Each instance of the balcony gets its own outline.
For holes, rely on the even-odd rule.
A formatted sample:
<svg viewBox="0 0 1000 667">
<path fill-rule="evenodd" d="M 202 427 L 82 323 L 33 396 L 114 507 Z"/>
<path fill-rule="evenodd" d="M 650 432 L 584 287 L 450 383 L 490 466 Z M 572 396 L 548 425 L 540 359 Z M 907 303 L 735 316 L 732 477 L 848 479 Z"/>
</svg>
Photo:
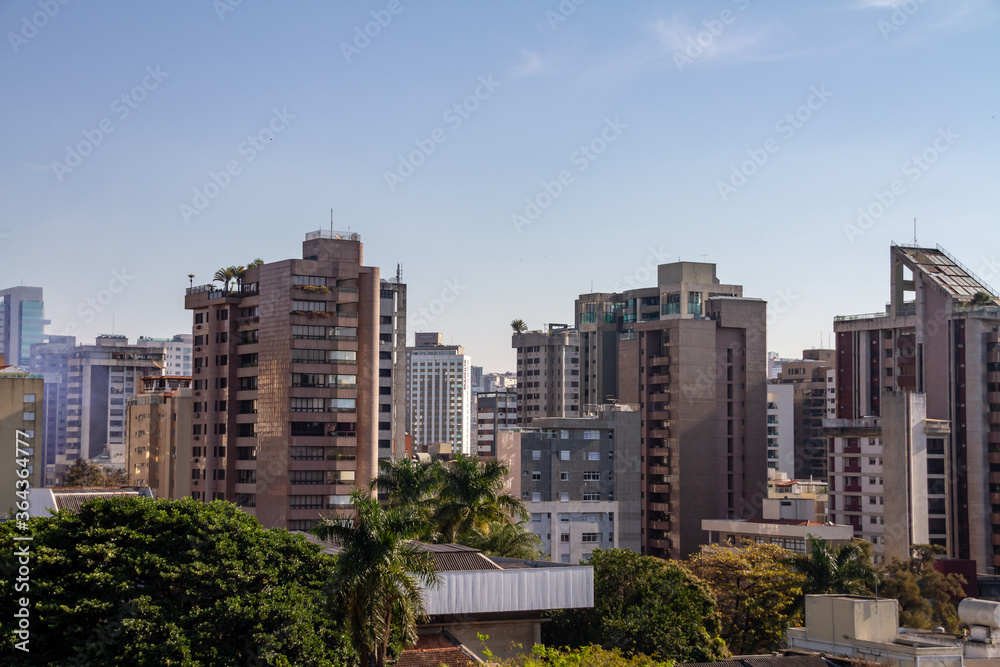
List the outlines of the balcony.
<svg viewBox="0 0 1000 667">
<path fill-rule="evenodd" d="M 990 513 L 990 521 L 991 525 L 1000 526 L 1000 513 Z"/>
<path fill-rule="evenodd" d="M 988 455 L 988 462 L 991 464 L 1000 464 L 1000 452 L 989 452 Z"/>
<path fill-rule="evenodd" d="M 651 511 L 656 511 L 660 512 L 669 513 L 670 511 L 670 507 L 669 503 L 657 502 L 648 502 L 648 509 Z"/>
<path fill-rule="evenodd" d="M 647 456 L 654 457 L 671 456 L 671 449 L 668 447 L 660 447 L 652 446 L 647 448 Z"/>
<path fill-rule="evenodd" d="M 670 521 L 654 520 L 649 522 L 649 527 L 653 529 L 667 531 L 671 530 L 671 525 Z"/>
<path fill-rule="evenodd" d="M 1000 493 L 989 493 L 989 501 L 991 505 L 1000 505 Z"/>
<path fill-rule="evenodd" d="M 648 436 L 651 438 L 670 438 L 670 430 L 667 428 L 653 428 L 648 431 Z M 1000 416 L 1000 413 L 995 413 L 999 416 Z"/>
<path fill-rule="evenodd" d="M 671 358 L 669 354 L 668 355 L 651 357 L 649 360 L 650 365 L 655 366 L 663 366 L 671 364 Z"/>
<path fill-rule="evenodd" d="M 669 466 L 657 465 L 650 465 L 647 470 L 649 474 L 658 475 L 671 475 L 671 469 Z"/>
<path fill-rule="evenodd" d="M 669 553 L 670 547 L 670 541 L 665 539 L 649 538 L 647 544 L 652 548 L 662 550 Z M 993 557 L 996 559 L 1000 559 L 1000 557 Z"/>
<path fill-rule="evenodd" d="M 651 493 L 670 494 L 671 488 L 671 484 L 648 484 L 648 488 Z"/>
<path fill-rule="evenodd" d="M 989 480 L 989 484 L 1000 484 L 1000 472 L 988 472 Z"/>
<path fill-rule="evenodd" d="M 1000 412 L 988 412 L 987 414 L 988 424 L 1000 424 Z"/>
</svg>

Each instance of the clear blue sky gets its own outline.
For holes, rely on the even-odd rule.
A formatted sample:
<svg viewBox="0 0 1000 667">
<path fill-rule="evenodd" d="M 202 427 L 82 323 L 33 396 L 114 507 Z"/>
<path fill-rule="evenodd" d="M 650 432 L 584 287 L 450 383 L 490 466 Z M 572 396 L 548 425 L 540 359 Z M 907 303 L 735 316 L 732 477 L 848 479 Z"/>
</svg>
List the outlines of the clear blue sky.
<svg viewBox="0 0 1000 667">
<path fill-rule="evenodd" d="M 219 266 L 299 257 L 304 233 L 329 226 L 329 209 L 336 208 L 335 228 L 361 232 L 368 263 L 391 275 L 399 262 L 409 289 L 411 331 L 422 307 L 436 313 L 423 329 L 441 331 L 489 370 L 513 369 L 509 322 L 571 322 L 574 297 L 583 291 L 624 289 L 660 258 L 715 261 L 721 281 L 744 284 L 746 294 L 782 304 L 769 329 L 768 348 L 792 357 L 830 333 L 834 315 L 878 311 L 888 296 L 888 245 L 912 240 L 915 216 L 920 243 L 940 245 L 1000 285 L 998 156 L 1000 152 L 1000 6 L 988 0 L 849 0 L 822 2 L 561 2 L 446 3 L 424 0 L 349 2 L 184 1 L 150 3 L 10 0 L 0 4 L 3 150 L 0 156 L 0 285 L 42 285 L 52 333 L 76 323 L 84 339 L 112 329 L 131 337 L 191 331 L 182 298 L 190 272 L 203 285 Z M 880 214 L 858 226 L 859 207 Z"/>
</svg>

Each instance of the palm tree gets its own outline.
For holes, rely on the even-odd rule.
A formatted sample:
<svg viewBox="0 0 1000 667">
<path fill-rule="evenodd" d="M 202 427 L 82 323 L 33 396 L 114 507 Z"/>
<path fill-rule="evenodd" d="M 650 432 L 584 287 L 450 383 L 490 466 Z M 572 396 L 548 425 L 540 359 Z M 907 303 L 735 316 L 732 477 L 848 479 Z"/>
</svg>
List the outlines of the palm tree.
<svg viewBox="0 0 1000 667">
<path fill-rule="evenodd" d="M 237 292 L 241 291 L 242 279 L 246 268 L 242 265 L 238 265 L 236 266 L 231 266 L 226 269 L 230 274 L 236 281 L 236 290 Z"/>
<path fill-rule="evenodd" d="M 444 541 L 453 542 L 462 534 L 474 530 L 488 536 L 491 523 L 507 523 L 514 515 L 525 521 L 530 517 L 522 500 L 502 492 L 510 469 L 506 463 L 496 460 L 482 461 L 478 458 L 458 454 L 455 460 L 449 461 L 444 470 L 439 502 L 434 519 Z"/>
<path fill-rule="evenodd" d="M 790 565 L 800 573 L 806 576 L 807 580 L 803 588 L 803 594 L 831 594 L 872 595 L 880 578 L 871 560 L 870 545 L 866 543 L 854 543 L 842 544 L 834 550 L 825 540 L 809 535 L 808 539 L 810 550 L 809 555 L 797 554 L 790 559 Z"/>
<path fill-rule="evenodd" d="M 541 550 L 541 541 L 538 535 L 529 530 L 525 522 L 521 521 L 517 523 L 491 523 L 487 534 L 472 531 L 463 535 L 458 538 L 459 543 L 479 549 L 485 555 L 530 560 L 549 560 L 548 556 Z"/>
<path fill-rule="evenodd" d="M 188 276 L 189 278 L 190 287 L 193 287 L 193 282 L 194 274 L 187 274 L 187 278 Z"/>
<path fill-rule="evenodd" d="M 511 323 L 511 327 L 515 334 L 521 334 L 527 331 L 527 325 L 523 320 L 519 319 L 514 319 Z"/>
<path fill-rule="evenodd" d="M 407 458 L 383 459 L 379 461 L 379 471 L 377 477 L 370 482 L 369 488 L 373 490 L 377 488 L 380 494 L 386 500 L 389 508 L 413 508 L 427 524 L 424 534 L 430 531 L 430 519 L 433 511 L 432 507 L 440 487 L 443 470 L 440 462 L 436 460 L 424 462 L 417 461 Z"/>
<path fill-rule="evenodd" d="M 247 268 L 256 268 L 261 266 L 264 264 L 264 260 L 260 258 L 257 258 L 247 264 Z"/>
<path fill-rule="evenodd" d="M 228 286 L 231 279 L 227 268 L 219 268 L 215 273 L 213 277 L 213 282 L 220 282 L 224 283 L 223 291 L 228 292 Z"/>
<path fill-rule="evenodd" d="M 312 532 L 320 538 L 329 539 L 342 548 L 337 557 L 332 585 L 334 607 L 345 620 L 348 633 L 363 666 L 385 667 L 390 638 L 401 639 L 404 646 L 416 642 L 416 626 L 426 615 L 423 604 L 422 587 L 436 586 L 438 579 L 431 554 L 417 550 L 417 544 L 408 540 L 418 532 L 421 524 L 411 511 L 383 509 L 375 498 L 358 489 L 350 497 L 356 510 L 353 518 L 325 518 Z"/>
</svg>

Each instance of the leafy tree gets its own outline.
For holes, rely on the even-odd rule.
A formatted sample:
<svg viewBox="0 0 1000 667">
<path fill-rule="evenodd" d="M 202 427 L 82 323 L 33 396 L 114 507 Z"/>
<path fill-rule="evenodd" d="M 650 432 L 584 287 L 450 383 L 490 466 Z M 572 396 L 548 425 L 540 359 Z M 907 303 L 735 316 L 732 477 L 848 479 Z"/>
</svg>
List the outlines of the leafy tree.
<svg viewBox="0 0 1000 667">
<path fill-rule="evenodd" d="M 965 578 L 958 574 L 943 574 L 934 568 L 934 555 L 945 552 L 942 547 L 929 545 L 912 545 L 910 559 L 903 561 L 894 558 L 884 567 L 882 583 L 878 589 L 879 596 L 898 599 L 900 607 L 900 624 L 905 627 L 927 629 L 940 625 L 945 627 L 948 632 L 957 632 L 960 624 L 952 599 L 964 597 Z"/>
<path fill-rule="evenodd" d="M 730 650 L 735 654 L 753 654 L 771 650 L 783 644 L 785 630 L 796 617 L 797 603 L 806 579 L 787 564 L 791 552 L 775 545 L 746 543 L 738 548 L 721 545 L 710 545 L 688 559 L 687 565 L 693 573 L 707 583 L 714 594 L 722 624 L 721 634 Z"/>
<path fill-rule="evenodd" d="M 519 658 L 504 662 L 501 667 L 673 667 L 675 660 L 660 661 L 647 655 L 637 654 L 627 656 L 618 648 L 607 650 L 596 645 L 592 645 L 571 649 L 558 649 L 541 645 L 535 645 L 530 653 Z"/>
<path fill-rule="evenodd" d="M 30 590 L 15 591 L 17 564 L 15 532 L 13 523 L 0 524 L 0 649 L 9 665 L 214 665 L 288 665 L 327 666 L 354 663 L 343 636 L 325 610 L 325 587 L 333 572 L 334 560 L 301 537 L 281 530 L 264 530 L 254 518 L 228 503 L 124 497 L 89 501 L 75 514 L 69 511 L 31 520 Z M 16 598 L 30 598 L 30 653 L 14 649 L 13 625 Z"/>
<path fill-rule="evenodd" d="M 871 561 L 871 544 L 867 542 L 854 542 L 841 545 L 834 549 L 826 541 L 809 534 L 808 539 L 810 550 L 808 555 L 797 554 L 791 557 L 789 564 L 806 578 L 803 587 L 803 594 L 832 594 L 873 595 L 881 577 Z"/>
<path fill-rule="evenodd" d="M 608 650 L 618 649 L 628 654 L 646 654 L 656 660 L 675 660 L 685 662 L 711 662 L 726 656 L 726 647 L 719 637 L 720 621 L 711 591 L 680 564 L 620 549 L 593 550 L 590 562 L 594 570 L 594 608 L 553 612 L 553 620 L 543 626 L 543 642 L 548 645 L 575 647 L 597 644 Z"/>
<path fill-rule="evenodd" d="M 117 488 L 128 484 L 128 479 L 124 470 L 113 468 L 106 468 L 97 464 L 78 458 L 72 466 L 67 469 L 63 481 L 63 485 L 69 487 L 112 487 Z"/>
<path fill-rule="evenodd" d="M 248 263 L 247 268 L 256 268 L 261 266 L 264 264 L 264 260 L 260 258 L 257 258 Z"/>
<path fill-rule="evenodd" d="M 489 534 L 491 523 L 506 523 L 516 516 L 525 521 L 530 517 L 522 500 L 503 492 L 506 476 L 509 472 L 509 467 L 505 462 L 497 460 L 482 461 L 477 457 L 458 454 L 455 460 L 449 461 L 443 472 L 439 500 L 434 519 L 443 542 L 455 542 L 460 535 L 473 531 Z"/>
<path fill-rule="evenodd" d="M 975 293 L 970 301 L 971 304 L 976 305 L 989 305 L 993 304 L 993 297 L 989 293 L 980 291 L 980 292 Z"/>
<path fill-rule="evenodd" d="M 332 540 L 341 547 L 332 581 L 335 611 L 344 618 L 349 637 L 360 658 L 360 664 L 367 667 L 374 656 L 377 667 L 385 667 L 390 641 L 406 646 L 416 642 L 416 625 L 425 615 L 420 584 L 433 587 L 438 580 L 430 553 L 417 551 L 414 543 L 409 541 L 422 527 L 419 518 L 412 512 L 382 508 L 377 499 L 357 489 L 351 497 L 355 510 L 353 518 L 326 518 L 312 531 L 319 537 Z"/>
<path fill-rule="evenodd" d="M 506 522 L 489 524 L 489 529 L 485 534 L 475 531 L 471 531 L 459 537 L 460 543 L 480 550 L 484 555 L 531 560 L 549 560 L 548 556 L 540 549 L 541 541 L 539 537 L 527 527 L 524 521 L 516 523 Z"/>
<path fill-rule="evenodd" d="M 519 319 L 514 319 L 511 323 L 511 327 L 515 334 L 521 334 L 527 331 L 527 325 L 523 320 Z"/>
</svg>

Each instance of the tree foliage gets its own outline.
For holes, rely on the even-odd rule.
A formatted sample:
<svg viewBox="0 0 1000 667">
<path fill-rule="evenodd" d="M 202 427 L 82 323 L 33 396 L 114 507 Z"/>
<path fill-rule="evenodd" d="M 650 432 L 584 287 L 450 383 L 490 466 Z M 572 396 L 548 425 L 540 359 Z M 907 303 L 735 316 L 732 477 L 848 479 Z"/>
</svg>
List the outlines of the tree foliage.
<svg viewBox="0 0 1000 667">
<path fill-rule="evenodd" d="M 505 462 L 497 460 L 484 460 L 459 454 L 454 460 L 448 462 L 443 471 L 436 509 L 433 520 L 444 542 L 454 542 L 462 535 L 473 531 L 489 534 L 491 523 L 509 522 L 514 516 L 526 521 L 530 516 L 522 500 L 503 492 L 509 467 Z"/>
<path fill-rule="evenodd" d="M 809 555 L 797 554 L 791 557 L 789 564 L 806 578 L 803 587 L 803 594 L 830 594 L 873 595 L 876 589 L 880 578 L 878 570 L 872 565 L 871 544 L 867 542 L 853 542 L 834 548 L 825 540 L 809 535 L 808 540 L 810 551 Z"/>
<path fill-rule="evenodd" d="M 489 524 L 489 530 L 484 533 L 473 531 L 462 536 L 462 544 L 478 549 L 483 553 L 489 556 L 524 559 L 529 560 L 548 560 L 548 556 L 541 550 L 541 542 L 540 537 L 529 529 L 524 521 L 516 523 L 508 522 L 497 522 Z"/>
<path fill-rule="evenodd" d="M 910 559 L 903 561 L 894 558 L 884 566 L 882 582 L 878 590 L 879 596 L 898 599 L 900 608 L 900 626 L 927 630 L 941 624 L 949 632 L 957 632 L 960 624 L 952 599 L 965 597 L 964 588 L 965 578 L 958 574 L 944 574 L 936 570 L 933 563 L 935 554 L 942 553 L 944 548 L 928 545 L 912 545 Z"/>
<path fill-rule="evenodd" d="M 109 468 L 78 458 L 73 465 L 68 468 L 63 479 L 63 485 L 69 487 L 112 487 L 117 488 L 128 484 L 128 478 L 123 469 Z"/>
<path fill-rule="evenodd" d="M 50 517 L 31 519 L 30 589 L 15 593 L 16 558 L 13 523 L 0 525 L 0 566 L 5 574 L 0 582 L 0 608 L 2 631 L 0 650 L 13 665 L 213 665 L 286 665 L 329 666 L 354 662 L 342 633 L 326 611 L 325 586 L 333 574 L 334 560 L 300 537 L 281 530 L 264 530 L 255 519 L 229 503 L 123 497 L 89 501 L 75 514 L 66 510 Z M 17 597 L 30 598 L 30 653 L 15 650 L 11 625 Z"/>
<path fill-rule="evenodd" d="M 791 553 L 777 545 L 746 543 L 738 548 L 721 545 L 710 545 L 688 559 L 687 565 L 693 573 L 707 583 L 715 597 L 722 624 L 721 635 L 733 654 L 751 654 L 769 651 L 782 645 L 786 628 L 797 619 L 796 608 L 806 579 L 788 564 Z"/>
<path fill-rule="evenodd" d="M 711 591 L 680 564 L 620 549 L 594 550 L 590 563 L 594 569 L 594 608 L 554 612 L 552 622 L 543 625 L 543 642 L 548 645 L 580 647 L 595 643 L 608 650 L 620 649 L 628 655 L 645 654 L 656 660 L 675 660 L 685 662 L 709 662 L 726 656 L 725 646 L 719 637 L 720 623 Z"/>
<path fill-rule="evenodd" d="M 591 645 L 570 649 L 558 649 L 542 645 L 535 645 L 531 652 L 518 658 L 504 662 L 501 667 L 673 667 L 675 660 L 660 661 L 644 654 L 627 655 L 617 648 L 608 650 L 596 645 Z"/>
<path fill-rule="evenodd" d="M 341 547 L 333 579 L 333 599 L 335 612 L 345 620 L 346 629 L 362 665 L 367 666 L 374 655 L 377 667 L 385 667 L 391 640 L 404 647 L 416 641 L 416 625 L 425 617 L 421 586 L 431 586 L 438 583 L 432 557 L 429 553 L 417 551 L 415 543 L 408 541 L 418 534 L 422 526 L 418 516 L 411 511 L 382 508 L 376 499 L 359 490 L 350 496 L 355 509 L 354 517 L 347 519 L 326 518 L 313 532 L 320 537 L 330 539 Z"/>
</svg>

